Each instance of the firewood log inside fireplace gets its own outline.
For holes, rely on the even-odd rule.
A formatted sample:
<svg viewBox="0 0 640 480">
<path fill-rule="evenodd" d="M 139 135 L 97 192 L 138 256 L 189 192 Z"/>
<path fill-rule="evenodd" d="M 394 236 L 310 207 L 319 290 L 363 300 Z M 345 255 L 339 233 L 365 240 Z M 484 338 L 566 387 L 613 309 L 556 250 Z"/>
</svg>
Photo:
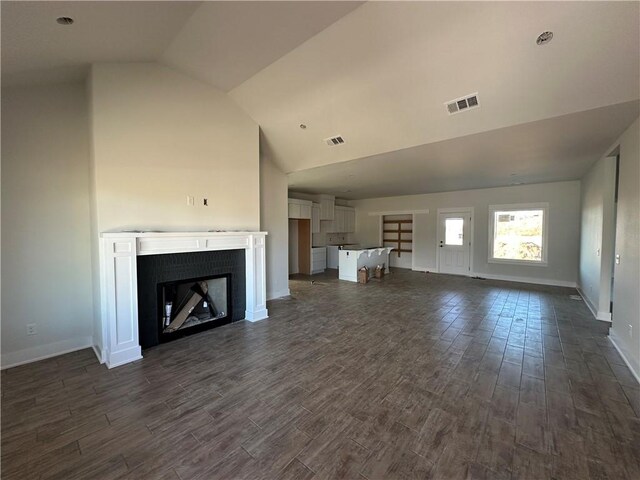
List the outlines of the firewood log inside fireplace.
<svg viewBox="0 0 640 480">
<path fill-rule="evenodd" d="M 182 326 L 189 317 L 193 310 L 207 294 L 208 290 L 208 284 L 204 281 L 194 283 L 190 291 L 191 295 L 184 305 L 171 322 L 164 330 L 165 333 L 170 333 L 175 331 L 182 327 Z"/>
</svg>

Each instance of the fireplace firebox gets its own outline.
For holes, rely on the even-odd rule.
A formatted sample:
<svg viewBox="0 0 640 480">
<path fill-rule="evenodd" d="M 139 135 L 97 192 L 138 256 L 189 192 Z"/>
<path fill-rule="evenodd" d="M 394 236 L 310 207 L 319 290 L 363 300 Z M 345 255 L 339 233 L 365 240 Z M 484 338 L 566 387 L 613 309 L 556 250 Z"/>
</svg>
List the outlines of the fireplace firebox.
<svg viewBox="0 0 640 480">
<path fill-rule="evenodd" d="M 158 305 L 159 339 L 160 343 L 218 326 L 230 323 L 232 318 L 231 289 L 231 274 L 225 274 L 211 277 L 203 277 L 158 284 Z"/>
<path fill-rule="evenodd" d="M 140 344 L 143 349 L 208 329 L 244 319 L 246 295 L 245 266 L 245 252 L 241 250 L 227 250 L 223 251 L 197 252 L 140 256 L 137 260 L 138 284 L 138 320 Z"/>
</svg>

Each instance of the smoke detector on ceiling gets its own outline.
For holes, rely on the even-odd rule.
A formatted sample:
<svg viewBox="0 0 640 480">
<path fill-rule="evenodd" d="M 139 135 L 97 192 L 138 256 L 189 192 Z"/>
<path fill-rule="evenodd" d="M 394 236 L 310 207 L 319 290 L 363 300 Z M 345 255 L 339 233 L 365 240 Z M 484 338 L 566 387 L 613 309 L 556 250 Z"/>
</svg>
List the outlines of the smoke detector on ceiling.
<svg viewBox="0 0 640 480">
<path fill-rule="evenodd" d="M 338 136 L 331 137 L 324 139 L 324 141 L 327 145 L 331 146 L 335 146 L 340 145 L 345 143 L 345 142 L 342 136 L 338 135 Z"/>
<path fill-rule="evenodd" d="M 481 105 L 479 105 L 478 92 L 469 95 L 445 102 L 445 105 L 449 114 L 450 115 L 477 108 Z"/>
</svg>

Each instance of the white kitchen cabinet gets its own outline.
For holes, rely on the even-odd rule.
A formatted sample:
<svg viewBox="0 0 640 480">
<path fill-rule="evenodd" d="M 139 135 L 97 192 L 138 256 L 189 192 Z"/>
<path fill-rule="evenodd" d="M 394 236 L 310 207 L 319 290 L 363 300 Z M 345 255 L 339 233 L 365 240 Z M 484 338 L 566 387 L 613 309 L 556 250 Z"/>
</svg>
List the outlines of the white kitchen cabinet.
<svg viewBox="0 0 640 480">
<path fill-rule="evenodd" d="M 343 214 L 340 206 L 335 206 L 334 211 L 334 217 L 332 221 L 328 223 L 327 228 L 327 232 L 334 233 L 339 233 L 343 217 Z"/>
<path fill-rule="evenodd" d="M 311 219 L 312 217 L 312 206 L 310 205 L 301 205 L 301 217 L 299 218 L 307 219 Z"/>
<path fill-rule="evenodd" d="M 312 274 L 315 274 L 324 272 L 327 266 L 327 249 L 324 247 L 313 247 L 312 250 Z"/>
<path fill-rule="evenodd" d="M 338 269 L 339 259 L 339 246 L 326 246 L 326 260 L 327 268 Z"/>
<path fill-rule="evenodd" d="M 344 232 L 345 222 L 344 208 L 337 206 L 336 205 L 334 213 L 334 226 L 335 232 L 340 233 Z"/>
<path fill-rule="evenodd" d="M 358 282 L 358 273 L 361 268 L 366 266 L 369 270 L 370 274 L 374 271 L 378 265 L 385 265 L 385 273 L 389 273 L 389 255 L 393 248 L 391 247 L 383 247 L 379 248 L 366 249 L 354 248 L 344 248 L 339 251 L 339 267 L 338 275 L 340 280 L 345 280 L 354 282 Z"/>
<path fill-rule="evenodd" d="M 320 207 L 320 220 L 334 220 L 335 197 L 331 195 L 318 195 Z"/>
<path fill-rule="evenodd" d="M 297 219 L 300 218 L 301 212 L 301 205 L 297 203 L 293 203 L 289 202 L 288 207 L 288 217 L 293 219 Z"/>
<path fill-rule="evenodd" d="M 356 229 L 355 228 L 356 221 L 355 218 L 355 209 L 349 207 L 349 208 L 345 209 L 345 233 L 354 233 Z"/>
<path fill-rule="evenodd" d="M 293 199 L 289 198 L 288 201 L 288 218 L 295 219 L 312 219 L 312 202 L 304 200 Z"/>
<path fill-rule="evenodd" d="M 335 206 L 334 213 L 334 220 L 327 225 L 327 232 L 332 233 L 351 233 L 355 232 L 355 210 L 351 207 L 339 206 Z"/>
<path fill-rule="evenodd" d="M 312 220 L 311 225 L 312 223 L 312 233 L 320 233 L 321 229 L 320 222 L 321 206 L 317 203 L 313 203 L 312 206 L 312 217 L 311 215 Z"/>
<path fill-rule="evenodd" d="M 337 232 L 336 227 L 335 229 L 336 223 L 335 218 L 334 220 L 326 222 L 325 223 L 325 232 L 329 233 L 333 233 Z"/>
</svg>

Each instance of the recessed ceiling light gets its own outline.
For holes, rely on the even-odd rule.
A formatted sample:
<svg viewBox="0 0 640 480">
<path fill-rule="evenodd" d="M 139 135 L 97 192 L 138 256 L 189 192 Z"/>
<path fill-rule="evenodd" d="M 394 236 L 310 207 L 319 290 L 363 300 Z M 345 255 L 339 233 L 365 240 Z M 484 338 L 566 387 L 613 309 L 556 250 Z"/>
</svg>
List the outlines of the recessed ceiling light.
<svg viewBox="0 0 640 480">
<path fill-rule="evenodd" d="M 304 124 L 301 124 L 299 125 L 300 129 L 304 129 L 303 130 L 307 128 L 308 127 Z"/>
<path fill-rule="evenodd" d="M 58 24 L 65 25 L 65 26 L 70 25 L 74 23 L 74 19 L 70 17 L 64 16 L 56 18 L 56 21 Z"/>
<path fill-rule="evenodd" d="M 536 41 L 537 45 L 542 45 L 547 43 L 551 41 L 553 37 L 553 32 L 547 31 L 542 33 L 537 37 Z"/>
</svg>

